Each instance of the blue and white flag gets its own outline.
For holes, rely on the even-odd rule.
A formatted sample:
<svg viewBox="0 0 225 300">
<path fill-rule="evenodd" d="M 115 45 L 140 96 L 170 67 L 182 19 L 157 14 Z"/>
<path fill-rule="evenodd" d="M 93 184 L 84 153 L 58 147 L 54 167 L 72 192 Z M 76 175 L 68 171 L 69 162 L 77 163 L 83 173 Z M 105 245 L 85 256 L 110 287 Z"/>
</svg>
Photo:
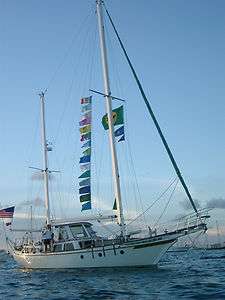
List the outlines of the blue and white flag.
<svg viewBox="0 0 225 300">
<path fill-rule="evenodd" d="M 80 163 L 89 163 L 90 161 L 90 155 L 86 155 L 88 156 L 84 156 L 80 158 Z"/>
<path fill-rule="evenodd" d="M 92 107 L 91 108 L 91 103 L 84 105 L 81 109 L 82 112 L 84 113 L 90 111 L 91 111 Z"/>
<path fill-rule="evenodd" d="M 83 204 L 82 205 L 82 210 L 81 211 L 87 210 L 91 209 L 91 201 L 89 201 Z"/>
<path fill-rule="evenodd" d="M 90 140 L 86 142 L 82 145 L 81 149 L 82 148 L 91 147 L 91 140 Z"/>
<path fill-rule="evenodd" d="M 116 130 L 114 134 L 115 134 L 116 137 L 120 136 L 124 134 L 124 126 L 122 126 Z"/>
<path fill-rule="evenodd" d="M 85 179 L 79 182 L 79 186 L 82 187 L 86 186 L 90 186 L 90 178 L 86 179 Z"/>
<path fill-rule="evenodd" d="M 125 141 L 125 135 L 123 135 L 118 141 L 118 142 Z"/>
<path fill-rule="evenodd" d="M 90 187 L 91 186 L 83 186 L 85 187 L 81 187 L 79 190 L 79 194 L 86 194 L 91 192 Z"/>
</svg>

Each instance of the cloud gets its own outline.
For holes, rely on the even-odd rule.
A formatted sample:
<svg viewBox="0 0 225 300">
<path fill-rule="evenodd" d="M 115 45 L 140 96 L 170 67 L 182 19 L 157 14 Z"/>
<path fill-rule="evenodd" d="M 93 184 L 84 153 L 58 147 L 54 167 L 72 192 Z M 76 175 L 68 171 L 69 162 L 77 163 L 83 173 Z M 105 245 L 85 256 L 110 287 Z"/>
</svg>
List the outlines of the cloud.
<svg viewBox="0 0 225 300">
<path fill-rule="evenodd" d="M 32 174 L 31 179 L 33 181 L 43 181 L 44 179 L 44 173 L 42 172 L 36 172 Z M 49 180 L 54 180 L 54 177 L 52 173 L 50 173 L 49 176 Z"/>
<path fill-rule="evenodd" d="M 206 207 L 209 208 L 225 209 L 225 199 L 223 198 L 212 198 L 212 199 L 208 201 Z"/>
<path fill-rule="evenodd" d="M 190 210 L 193 209 L 193 208 L 190 201 L 186 199 L 179 202 L 179 203 L 182 208 L 186 210 Z M 193 199 L 194 202 L 197 209 L 201 208 L 201 204 L 199 200 L 197 199 Z"/>
<path fill-rule="evenodd" d="M 221 198 L 213 198 L 207 201 L 205 205 L 205 202 L 203 206 L 208 209 L 216 208 L 219 209 L 225 209 L 225 198 L 219 197 Z M 179 202 L 179 203 L 182 208 L 186 210 L 190 210 L 192 209 L 192 205 L 191 205 L 190 201 L 186 200 L 183 200 Z M 194 199 L 194 202 L 197 208 L 198 209 L 202 207 L 201 203 L 198 199 Z"/>
</svg>

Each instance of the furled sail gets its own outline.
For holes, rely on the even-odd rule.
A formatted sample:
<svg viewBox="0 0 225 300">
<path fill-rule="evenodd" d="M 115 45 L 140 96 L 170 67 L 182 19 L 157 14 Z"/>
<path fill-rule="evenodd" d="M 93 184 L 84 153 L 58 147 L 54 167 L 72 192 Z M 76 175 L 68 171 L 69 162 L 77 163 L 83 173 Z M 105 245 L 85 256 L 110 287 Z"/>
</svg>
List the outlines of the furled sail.
<svg viewBox="0 0 225 300">
<path fill-rule="evenodd" d="M 81 111 L 82 115 L 79 123 L 80 129 L 79 128 L 80 134 L 80 140 L 82 144 L 81 146 L 82 150 L 82 155 L 79 162 L 80 164 L 81 175 L 78 178 L 80 179 L 79 186 L 79 197 L 82 204 L 82 211 L 91 209 L 91 138 L 92 104 L 92 96 L 85 98 L 81 98 Z"/>
</svg>

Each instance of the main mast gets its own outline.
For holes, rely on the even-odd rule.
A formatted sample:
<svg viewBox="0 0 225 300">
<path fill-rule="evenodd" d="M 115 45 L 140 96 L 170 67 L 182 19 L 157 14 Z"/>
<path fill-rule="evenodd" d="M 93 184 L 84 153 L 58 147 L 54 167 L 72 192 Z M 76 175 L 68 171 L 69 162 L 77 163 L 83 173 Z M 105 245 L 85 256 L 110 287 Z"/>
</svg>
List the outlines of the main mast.
<svg viewBox="0 0 225 300">
<path fill-rule="evenodd" d="M 43 160 L 43 171 L 42 169 L 44 176 L 44 189 L 45 197 L 46 217 L 46 222 L 48 226 L 51 223 L 50 218 L 50 214 L 49 195 L 49 179 L 48 160 L 48 150 L 46 138 L 46 134 L 45 117 L 45 97 L 43 92 L 38 96 L 40 96 L 41 106 L 41 124 L 42 140 Z"/>
<path fill-rule="evenodd" d="M 114 181 L 115 196 L 116 200 L 117 208 L 119 214 L 118 217 L 118 221 L 121 228 L 121 232 L 124 237 L 125 233 L 125 224 L 124 220 L 122 203 L 121 198 L 121 192 L 119 175 L 117 155 L 116 151 L 114 131 L 114 127 L 112 115 L 112 102 L 110 86 L 109 75 L 108 65 L 107 58 L 107 51 L 106 46 L 104 26 L 103 17 L 102 6 L 103 0 L 96 0 L 97 8 L 97 12 L 99 32 L 100 43 L 101 55 L 103 75 L 104 85 L 104 90 L 106 101 L 106 109 L 108 118 L 109 134 L 109 139 L 111 152 L 112 164 L 112 170 Z"/>
</svg>

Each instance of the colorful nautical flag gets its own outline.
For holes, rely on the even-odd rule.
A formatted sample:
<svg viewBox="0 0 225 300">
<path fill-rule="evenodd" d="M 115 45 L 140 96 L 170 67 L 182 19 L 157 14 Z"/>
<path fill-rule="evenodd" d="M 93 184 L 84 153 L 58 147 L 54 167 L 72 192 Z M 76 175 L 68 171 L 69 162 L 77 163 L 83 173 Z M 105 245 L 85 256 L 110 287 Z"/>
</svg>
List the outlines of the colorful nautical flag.
<svg viewBox="0 0 225 300">
<path fill-rule="evenodd" d="M 87 118 L 91 118 L 92 114 L 92 111 L 88 111 L 90 112 L 85 112 L 85 113 L 81 115 L 81 121 Z"/>
<path fill-rule="evenodd" d="M 89 201 L 83 204 L 82 205 L 82 210 L 80 211 L 87 210 L 91 209 L 91 201 Z"/>
<path fill-rule="evenodd" d="M 119 128 L 114 132 L 116 138 L 117 137 L 123 135 L 124 135 L 124 126 L 122 126 Z"/>
<path fill-rule="evenodd" d="M 125 141 L 125 135 L 123 135 L 118 141 L 118 142 Z"/>
<path fill-rule="evenodd" d="M 90 186 L 84 186 L 85 187 L 81 187 L 79 190 L 79 194 L 85 194 L 90 193 Z"/>
<path fill-rule="evenodd" d="M 90 187 L 90 178 L 83 180 L 79 182 L 79 186 L 81 186 L 81 187 L 89 185 Z"/>
<path fill-rule="evenodd" d="M 80 141 L 82 142 L 88 140 L 92 139 L 91 138 L 91 132 L 81 135 Z"/>
<path fill-rule="evenodd" d="M 112 110 L 113 124 L 115 125 L 119 125 L 124 123 L 123 110 L 123 106 L 121 106 L 117 108 Z M 108 125 L 108 118 L 107 114 L 105 114 L 102 119 L 102 124 L 105 130 L 108 130 L 109 126 Z"/>
<path fill-rule="evenodd" d="M 89 155 L 90 157 L 91 153 L 91 148 L 87 148 L 87 149 L 83 151 L 83 155 L 85 156 Z"/>
<path fill-rule="evenodd" d="M 82 148 L 91 147 L 91 140 L 90 140 L 86 142 L 82 145 L 81 149 Z"/>
<path fill-rule="evenodd" d="M 80 133 L 82 134 L 89 133 L 91 130 L 91 125 L 87 125 L 85 126 L 80 128 Z"/>
<path fill-rule="evenodd" d="M 89 163 L 90 161 L 90 155 L 86 155 L 88 156 L 84 156 L 80 158 L 80 163 Z"/>
<path fill-rule="evenodd" d="M 89 163 L 85 164 L 80 165 L 80 170 L 83 172 L 89 170 L 90 170 L 91 164 Z"/>
<path fill-rule="evenodd" d="M 80 168 L 83 173 L 79 177 L 79 179 L 84 179 L 79 182 L 79 186 L 80 202 L 86 202 L 82 204 L 82 210 L 86 210 L 91 209 L 91 125 L 92 115 L 91 117 L 92 111 L 92 100 L 91 96 L 86 98 L 82 98 L 80 102 L 81 102 L 81 110 L 82 114 L 81 119 L 79 123 L 80 127 L 79 131 L 80 131 L 81 136 L 80 140 L 82 144 L 81 148 L 83 149 L 82 154 L 83 155 L 80 159 L 79 164 L 80 162 Z"/>
<path fill-rule="evenodd" d="M 87 104 L 93 102 L 91 101 L 92 99 L 91 95 L 90 97 L 82 98 L 81 99 L 80 103 L 81 101 L 81 104 Z"/>
<path fill-rule="evenodd" d="M 13 207 L 10 207 L 3 209 L 0 210 L 0 218 L 13 218 L 14 210 L 15 210 L 15 206 L 11 206 Z"/>
<path fill-rule="evenodd" d="M 82 105 L 81 111 L 84 113 L 90 111 L 91 111 L 91 103 L 88 104 L 83 106 Z"/>
<path fill-rule="evenodd" d="M 81 195 L 80 198 L 80 202 L 81 202 L 91 201 L 91 194 L 83 194 L 85 195 Z"/>
<path fill-rule="evenodd" d="M 91 117 L 87 117 L 83 119 L 78 123 L 80 124 L 78 125 L 83 126 L 91 124 Z"/>
<path fill-rule="evenodd" d="M 86 178 L 90 177 L 90 170 L 89 170 L 87 171 L 86 171 L 78 177 L 79 179 Z"/>
</svg>

